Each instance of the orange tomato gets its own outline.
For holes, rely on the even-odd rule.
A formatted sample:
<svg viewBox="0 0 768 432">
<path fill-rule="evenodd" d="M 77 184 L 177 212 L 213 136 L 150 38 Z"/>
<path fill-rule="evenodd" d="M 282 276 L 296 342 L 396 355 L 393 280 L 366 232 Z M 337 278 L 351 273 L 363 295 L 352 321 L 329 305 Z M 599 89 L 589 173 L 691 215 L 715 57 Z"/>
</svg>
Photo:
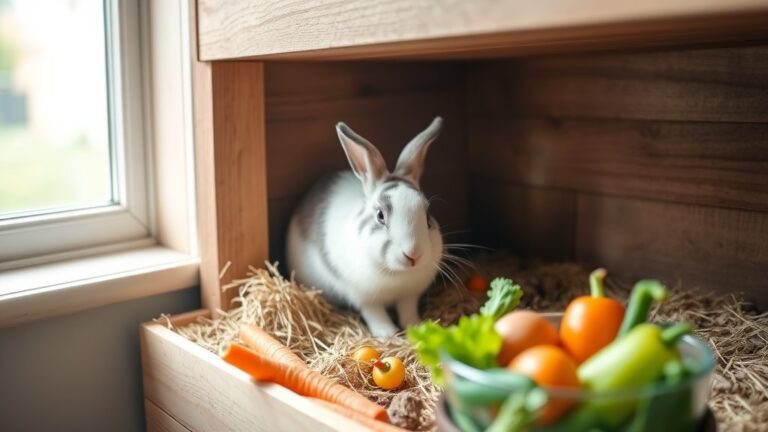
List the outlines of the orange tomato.
<svg viewBox="0 0 768 432">
<path fill-rule="evenodd" d="M 466 284 L 467 289 L 473 292 L 478 293 L 486 293 L 489 287 L 489 283 L 487 279 L 480 275 L 476 274 L 469 279 Z"/>
<path fill-rule="evenodd" d="M 539 385 L 543 387 L 568 388 L 579 388 L 580 384 L 577 373 L 577 367 L 575 361 L 563 350 L 557 346 L 542 345 L 525 350 L 517 356 L 509 366 L 510 369 L 518 373 L 529 377 Z M 550 424 L 559 418 L 573 405 L 574 401 L 559 398 L 551 398 L 539 414 L 539 425 Z"/>
<path fill-rule="evenodd" d="M 568 305 L 561 321 L 560 334 L 563 345 L 579 364 L 585 361 L 610 343 L 615 339 L 622 322 L 625 312 L 623 306 L 614 300 L 607 298 L 598 298 L 583 296 L 575 299 Z"/>
<path fill-rule="evenodd" d="M 378 351 L 372 347 L 368 346 L 363 346 L 355 351 L 352 356 L 358 363 L 360 369 L 367 373 L 370 373 L 372 368 L 372 363 L 377 360 L 381 357 Z"/>
<path fill-rule="evenodd" d="M 372 347 L 368 346 L 363 346 L 357 350 L 353 353 L 353 357 L 356 361 L 369 364 L 374 360 L 380 358 L 380 355 L 377 350 Z"/>
<path fill-rule="evenodd" d="M 383 389 L 390 390 L 398 388 L 403 383 L 405 376 L 405 369 L 404 365 L 400 359 L 396 357 L 387 357 L 373 363 L 374 368 L 372 374 L 375 384 Z"/>
<path fill-rule="evenodd" d="M 569 304 L 564 313 L 560 327 L 560 336 L 562 344 L 578 364 L 582 363 L 613 341 L 616 337 L 624 317 L 625 311 L 624 307 L 615 300 L 604 297 L 603 280 L 606 274 L 605 269 L 597 269 L 591 274 L 590 279 L 592 290 L 592 296 L 582 296 L 575 299 Z"/>
<path fill-rule="evenodd" d="M 518 354 L 527 349 L 539 345 L 558 345 L 559 337 L 556 329 L 549 321 L 532 311 L 520 310 L 507 313 L 495 323 L 494 328 L 502 339 L 502 347 L 498 356 L 497 361 L 500 366 L 507 366 Z"/>
</svg>

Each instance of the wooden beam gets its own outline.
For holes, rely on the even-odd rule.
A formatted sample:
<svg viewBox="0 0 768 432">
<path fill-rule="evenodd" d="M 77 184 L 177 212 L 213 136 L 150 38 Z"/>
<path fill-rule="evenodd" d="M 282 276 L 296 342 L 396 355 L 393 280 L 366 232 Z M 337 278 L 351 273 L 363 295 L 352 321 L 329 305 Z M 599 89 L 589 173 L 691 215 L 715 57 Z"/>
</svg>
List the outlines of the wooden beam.
<svg viewBox="0 0 768 432">
<path fill-rule="evenodd" d="M 228 62 L 210 63 L 193 60 L 192 68 L 196 172 L 196 186 L 199 248 L 201 257 L 201 298 L 203 306 L 212 310 L 229 308 L 234 291 L 222 292 L 221 287 L 232 280 L 245 276 L 249 265 L 259 265 L 268 258 L 266 167 L 266 156 L 264 126 L 264 77 L 263 64 L 255 62 Z M 196 39 L 192 30 L 192 59 L 198 59 Z M 191 12 L 190 28 L 195 29 L 196 18 Z M 226 268 L 226 272 L 220 278 L 220 273 Z"/>
<path fill-rule="evenodd" d="M 542 2 L 482 0 L 468 1 L 400 0 L 339 1 L 331 0 L 200 0 L 200 53 L 204 60 L 254 59 L 326 60 L 376 58 L 462 58 L 518 55 L 645 46 L 663 46 L 736 40 L 746 41 L 767 36 L 768 3 L 763 0 L 717 0 L 639 1 L 569 0 Z"/>
</svg>

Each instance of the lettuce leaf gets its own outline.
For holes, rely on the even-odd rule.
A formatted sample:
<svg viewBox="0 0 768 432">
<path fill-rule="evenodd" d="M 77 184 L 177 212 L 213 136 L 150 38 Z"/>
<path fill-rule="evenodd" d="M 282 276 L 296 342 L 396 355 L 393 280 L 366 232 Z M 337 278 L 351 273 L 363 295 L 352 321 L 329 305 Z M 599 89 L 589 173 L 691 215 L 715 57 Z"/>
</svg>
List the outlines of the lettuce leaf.
<svg viewBox="0 0 768 432">
<path fill-rule="evenodd" d="M 480 314 L 493 317 L 494 321 L 500 318 L 517 307 L 523 294 L 521 287 L 510 279 L 498 277 L 494 279 L 490 284 L 490 289 L 488 293 L 488 299 L 480 310 Z"/>
<path fill-rule="evenodd" d="M 421 363 L 428 367 L 435 383 L 439 385 L 443 385 L 443 372 L 441 368 L 440 355 L 443 352 L 458 361 L 480 369 L 497 367 L 496 359 L 502 344 L 501 338 L 493 328 L 496 320 L 519 305 L 523 293 L 519 285 L 507 278 L 497 278 L 492 281 L 488 299 L 478 314 L 461 317 L 456 325 L 444 327 L 434 321 L 428 320 L 416 326 L 409 327 L 406 331 L 408 338 L 415 346 Z"/>
<path fill-rule="evenodd" d="M 492 317 L 477 314 L 462 317 L 455 326 L 444 327 L 433 321 L 426 321 L 417 326 L 407 328 L 407 335 L 410 341 L 414 343 L 421 363 L 428 367 L 435 383 L 439 385 L 443 385 L 443 372 L 441 368 L 440 353 L 444 352 L 457 361 L 482 369 L 496 367 L 496 358 L 500 350 L 502 342 L 501 338 L 493 328 L 495 321 Z"/>
</svg>

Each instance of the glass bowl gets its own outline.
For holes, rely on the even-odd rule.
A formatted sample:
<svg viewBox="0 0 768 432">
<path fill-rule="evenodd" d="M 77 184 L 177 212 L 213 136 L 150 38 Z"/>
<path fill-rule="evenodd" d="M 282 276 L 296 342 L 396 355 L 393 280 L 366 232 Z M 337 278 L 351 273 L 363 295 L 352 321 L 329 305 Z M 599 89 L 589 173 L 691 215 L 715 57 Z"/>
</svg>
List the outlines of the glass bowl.
<svg viewBox="0 0 768 432">
<path fill-rule="evenodd" d="M 531 389 L 530 382 L 517 379 L 503 369 L 481 370 L 455 360 L 443 353 L 442 360 L 445 383 L 445 396 L 452 420 L 459 429 L 465 432 L 504 430 L 510 432 L 518 430 L 583 432 L 592 431 L 615 432 L 697 431 L 707 411 L 707 402 L 709 398 L 714 360 L 713 352 L 703 341 L 687 334 L 678 341 L 677 346 L 683 362 L 696 371 L 674 385 L 659 383 L 636 389 L 596 393 L 583 389 L 535 387 Z M 542 424 L 541 413 L 551 404 L 565 405 L 569 410 L 552 423 Z M 558 327 L 562 313 L 544 313 L 543 316 Z M 506 419 L 502 424 L 500 411 Z"/>
</svg>

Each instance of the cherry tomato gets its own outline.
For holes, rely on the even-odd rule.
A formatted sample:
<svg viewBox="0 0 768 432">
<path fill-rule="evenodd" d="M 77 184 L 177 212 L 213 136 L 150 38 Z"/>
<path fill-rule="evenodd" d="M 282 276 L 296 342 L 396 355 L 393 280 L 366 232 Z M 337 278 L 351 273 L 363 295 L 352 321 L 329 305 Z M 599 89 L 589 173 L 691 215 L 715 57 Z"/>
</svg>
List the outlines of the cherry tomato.
<svg viewBox="0 0 768 432">
<path fill-rule="evenodd" d="M 473 292 L 478 293 L 486 293 L 489 287 L 489 283 L 487 279 L 480 275 L 476 274 L 469 279 L 466 283 L 467 289 Z"/>
<path fill-rule="evenodd" d="M 405 376 L 405 369 L 404 365 L 400 359 L 396 357 L 387 357 L 373 363 L 374 368 L 372 374 L 374 382 L 381 388 L 388 390 L 396 389 L 403 383 Z"/>
<path fill-rule="evenodd" d="M 540 345 L 559 345 L 559 338 L 557 329 L 548 321 L 536 312 L 525 310 L 518 310 L 506 314 L 495 323 L 494 328 L 501 337 L 503 342 L 497 360 L 500 367 L 508 366 L 513 359 L 520 353 L 529 348 Z"/>
<path fill-rule="evenodd" d="M 378 351 L 372 347 L 368 346 L 363 346 L 355 351 L 352 357 L 357 361 L 363 363 L 370 364 L 372 361 L 380 358 L 380 355 Z"/>
<path fill-rule="evenodd" d="M 521 352 L 509 365 L 509 369 L 531 378 L 539 385 L 543 387 L 570 388 L 579 388 L 580 384 L 577 373 L 577 367 L 575 362 L 565 351 L 558 347 L 549 345 L 540 345 Z M 539 424 L 543 425 L 550 424 L 555 421 L 562 415 L 575 403 L 571 400 L 551 398 L 539 414 Z"/>
</svg>

